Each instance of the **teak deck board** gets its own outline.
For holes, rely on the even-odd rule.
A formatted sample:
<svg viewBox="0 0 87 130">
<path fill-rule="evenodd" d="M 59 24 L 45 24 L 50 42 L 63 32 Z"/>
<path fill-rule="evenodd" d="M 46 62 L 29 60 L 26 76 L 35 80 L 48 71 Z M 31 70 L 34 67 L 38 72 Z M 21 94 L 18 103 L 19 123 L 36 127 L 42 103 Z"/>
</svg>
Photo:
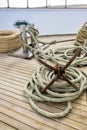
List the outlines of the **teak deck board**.
<svg viewBox="0 0 87 130">
<path fill-rule="evenodd" d="M 27 60 L 15 57 L 8 56 L 7 54 L 0 54 L 0 130 L 36 130 L 34 129 L 41 130 L 87 130 L 87 108 L 86 91 L 84 91 L 82 95 L 72 103 L 72 109 L 70 113 L 66 116 L 62 118 L 53 119 L 47 118 L 39 114 L 35 111 L 32 108 L 29 104 L 27 99 L 24 94 L 24 86 L 32 75 L 39 65 L 38 64 L 34 58 L 30 60 Z M 66 104 L 61 104 L 57 103 L 51 104 L 53 103 L 45 103 L 45 104 L 38 102 L 37 104 L 41 107 L 52 112 L 63 111 L 66 106 Z M 75 36 L 73 35 L 69 35 L 64 36 L 58 36 L 40 37 L 41 40 L 49 41 L 52 40 L 62 40 L 71 38 L 75 38 Z M 51 48 L 54 48 L 60 46 L 73 44 L 73 42 L 67 42 L 63 43 L 59 43 L 54 45 L 52 45 L 47 49 Z M 84 70 L 87 70 L 85 67 Z"/>
</svg>

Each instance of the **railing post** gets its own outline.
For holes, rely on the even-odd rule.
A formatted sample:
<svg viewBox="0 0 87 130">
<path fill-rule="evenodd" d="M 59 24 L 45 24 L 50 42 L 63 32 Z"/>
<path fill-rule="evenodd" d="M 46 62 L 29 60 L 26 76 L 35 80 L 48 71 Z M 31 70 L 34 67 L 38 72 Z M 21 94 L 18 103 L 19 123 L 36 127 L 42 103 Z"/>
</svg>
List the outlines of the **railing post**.
<svg viewBox="0 0 87 130">
<path fill-rule="evenodd" d="M 7 8 L 9 8 L 9 0 L 7 0 Z"/>
<path fill-rule="evenodd" d="M 67 8 L 67 0 L 65 0 L 65 8 Z"/>
</svg>

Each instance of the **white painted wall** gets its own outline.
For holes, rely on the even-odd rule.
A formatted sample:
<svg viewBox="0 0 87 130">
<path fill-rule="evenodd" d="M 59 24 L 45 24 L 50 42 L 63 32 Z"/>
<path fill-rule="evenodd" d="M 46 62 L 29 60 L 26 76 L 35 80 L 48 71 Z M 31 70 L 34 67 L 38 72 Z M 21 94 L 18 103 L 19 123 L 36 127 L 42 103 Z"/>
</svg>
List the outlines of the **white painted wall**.
<svg viewBox="0 0 87 130">
<path fill-rule="evenodd" d="M 25 20 L 30 23 L 35 23 L 36 28 L 38 28 L 40 33 L 40 35 L 57 34 L 61 34 L 76 33 L 81 25 L 85 22 L 87 21 L 87 9 L 0 9 L 0 30 L 16 29 L 13 24 L 14 24 L 15 21 L 20 20 Z"/>
</svg>

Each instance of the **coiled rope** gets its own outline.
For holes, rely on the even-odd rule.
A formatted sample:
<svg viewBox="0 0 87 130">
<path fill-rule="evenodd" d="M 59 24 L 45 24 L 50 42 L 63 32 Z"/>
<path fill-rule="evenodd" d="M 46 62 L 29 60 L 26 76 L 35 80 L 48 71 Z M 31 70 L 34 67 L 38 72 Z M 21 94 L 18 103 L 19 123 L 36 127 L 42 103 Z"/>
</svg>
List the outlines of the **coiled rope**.
<svg viewBox="0 0 87 130">
<path fill-rule="evenodd" d="M 73 54 L 73 50 L 77 48 L 81 48 L 83 52 L 81 56 L 77 58 L 76 59 L 72 64 L 72 66 L 76 66 L 81 65 L 79 66 L 87 65 L 87 59 L 86 55 L 87 51 L 87 42 L 85 38 L 83 42 L 83 47 L 82 45 L 78 46 L 74 46 L 64 47 L 58 48 L 54 50 L 49 50 L 46 55 L 45 55 L 43 51 L 39 45 L 39 43 L 46 44 L 50 44 L 48 45 L 53 44 L 61 42 L 59 41 L 53 41 L 46 43 L 48 42 L 45 42 L 38 40 L 38 34 L 39 34 L 38 30 L 33 27 L 29 26 L 26 28 L 26 33 L 30 34 L 33 40 L 33 41 L 32 45 L 35 47 L 30 46 L 24 42 L 21 36 L 20 34 L 20 37 L 21 41 L 23 44 L 25 46 L 33 53 L 36 58 L 38 53 L 39 54 L 41 54 L 39 55 L 43 57 L 46 59 L 44 60 L 49 59 L 54 62 L 60 65 L 65 65 L 67 61 L 71 58 Z M 78 35 L 77 38 L 78 36 L 77 40 L 79 39 L 80 42 L 80 34 L 82 38 L 83 34 L 83 31 L 81 31 L 81 33 L 76 34 Z M 86 28 L 86 24 L 85 26 L 86 22 L 84 25 L 81 30 L 83 29 L 83 27 Z M 76 39 L 71 39 L 71 40 L 75 40 Z M 65 41 L 69 41 L 69 40 L 65 40 Z M 60 41 L 62 42 L 64 42 L 64 41 Z"/>
<path fill-rule="evenodd" d="M 40 89 L 45 87 L 46 85 L 47 84 L 52 80 L 55 75 L 54 71 L 52 71 L 49 69 L 43 66 L 40 66 L 35 73 L 34 73 L 29 81 L 25 87 L 25 91 L 27 95 L 28 99 L 29 102 L 32 107 L 39 113 L 47 117 L 53 118 L 52 117 L 58 118 L 56 117 L 62 117 L 69 113 L 72 107 L 71 105 L 71 101 L 72 101 L 79 97 L 80 95 L 83 91 L 83 90 L 87 88 L 87 77 L 86 79 L 87 75 L 87 74 L 82 73 L 82 72 L 77 69 L 73 67 L 69 67 L 66 71 L 66 74 L 69 79 L 80 88 L 79 91 L 77 91 L 73 88 L 66 82 L 62 80 L 59 80 L 53 84 L 50 88 L 49 90 L 48 88 L 44 94 L 40 92 Z M 47 102 L 54 102 L 52 103 L 57 102 L 61 103 L 63 102 L 67 102 L 67 106 L 65 110 L 60 113 L 51 113 L 44 110 L 38 107 L 34 102 L 36 99 L 36 101 Z"/>
<path fill-rule="evenodd" d="M 21 41 L 24 46 L 27 47 L 32 53 L 34 53 L 34 56 L 36 56 L 36 55 L 38 52 L 41 54 L 43 51 L 39 45 L 39 44 L 43 44 L 44 45 L 48 44 L 48 45 L 55 44 L 55 43 L 60 43 L 60 42 L 74 41 L 75 40 L 75 38 L 74 39 L 61 40 L 61 41 L 54 40 L 50 42 L 43 42 L 43 41 L 41 41 L 38 39 L 39 31 L 33 27 L 31 26 L 28 26 L 26 27 L 26 36 L 27 36 L 27 33 L 31 36 L 31 39 L 33 39 L 33 40 L 31 40 L 31 44 L 32 44 L 32 46 L 30 46 L 28 44 L 27 45 L 25 41 L 27 41 L 25 40 L 25 41 L 23 40 L 22 35 L 20 33 L 19 37 Z M 33 47 L 32 47 L 33 46 Z"/>
<path fill-rule="evenodd" d="M 57 49 L 51 50 L 50 48 L 50 50 L 46 52 L 46 57 L 45 55 L 46 59 L 47 59 L 59 65 L 64 66 L 71 57 L 73 56 L 74 52 L 73 51 L 78 48 L 80 48 L 82 51 L 81 56 L 76 58 L 72 63 L 71 66 L 83 66 L 87 65 L 87 48 L 84 44 L 84 46 L 70 46 L 66 47 L 62 46 L 64 47 L 58 47 Z"/>
<path fill-rule="evenodd" d="M 79 45 L 83 45 L 85 41 L 87 38 L 87 22 L 85 22 L 82 26 L 78 31 L 78 32 L 76 36 L 76 43 L 74 44 Z"/>
<path fill-rule="evenodd" d="M 2 30 L 4 31 L 0 31 L 0 52 L 9 52 L 20 48 L 22 45 L 18 36 L 17 35 L 17 31 L 9 30 Z"/>
<path fill-rule="evenodd" d="M 83 91 L 87 88 L 87 73 L 83 72 L 78 69 L 74 67 L 71 66 L 86 65 L 87 65 L 87 60 L 86 55 L 87 51 L 86 44 L 85 42 L 84 46 L 75 47 L 77 46 L 64 47 L 53 50 L 49 50 L 48 53 L 47 51 L 44 58 L 43 53 L 41 56 L 46 60 L 49 60 L 53 62 L 54 63 L 58 64 L 62 66 L 64 66 L 68 60 L 72 57 L 73 53 L 73 50 L 77 48 L 81 48 L 82 50 L 82 55 L 75 60 L 70 67 L 66 70 L 65 74 L 69 80 L 79 88 L 79 90 L 78 91 L 73 88 L 65 81 L 61 79 L 59 79 L 47 89 L 45 93 L 42 93 L 41 90 L 43 88 L 55 77 L 55 72 L 46 67 L 41 65 L 37 70 L 32 76 L 29 80 L 27 84 L 25 85 L 24 90 L 29 102 L 33 109 L 37 110 L 36 111 L 44 116 L 51 118 L 55 118 L 62 117 L 68 114 L 72 108 L 72 104 L 71 106 L 72 101 L 79 97 Z M 48 111 L 46 111 L 38 107 L 35 103 L 35 101 L 45 102 L 49 102 L 56 103 L 54 102 L 61 103 L 66 102 L 67 104 L 66 109 L 63 111 L 59 113 L 56 112 L 52 113 Z M 36 45 L 37 44 L 39 43 L 39 42 L 36 37 L 35 37 L 33 32 L 31 30 L 31 34 Z M 41 51 L 38 50 L 39 53 L 41 54 Z M 36 49 L 35 51 L 37 51 Z"/>
</svg>

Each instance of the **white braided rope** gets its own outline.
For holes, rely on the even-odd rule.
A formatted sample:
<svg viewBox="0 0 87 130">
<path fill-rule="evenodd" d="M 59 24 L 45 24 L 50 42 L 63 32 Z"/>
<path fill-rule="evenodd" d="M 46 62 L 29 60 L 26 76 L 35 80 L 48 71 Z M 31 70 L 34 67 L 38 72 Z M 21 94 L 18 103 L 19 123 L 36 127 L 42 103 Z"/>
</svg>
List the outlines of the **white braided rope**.
<svg viewBox="0 0 87 130">
<path fill-rule="evenodd" d="M 55 62 L 55 63 L 60 65 L 63 66 L 68 62 L 73 55 L 73 53 L 74 55 L 73 50 L 77 48 L 81 48 L 82 52 L 79 58 L 78 56 L 72 63 L 71 66 L 82 66 L 87 65 L 87 55 L 86 57 L 87 51 L 87 47 L 85 46 L 70 46 L 66 47 L 62 46 L 64 47 L 58 47 L 58 48 L 54 50 L 50 50 L 47 52 L 46 53 L 46 59 L 53 61 L 51 62 Z"/>
<path fill-rule="evenodd" d="M 49 89 L 47 89 L 45 93 L 41 93 L 40 91 L 42 87 L 43 88 L 53 79 L 55 75 L 54 71 L 52 71 L 47 68 L 43 66 L 40 66 L 37 70 L 32 76 L 30 80 L 28 82 L 26 86 L 25 84 L 25 92 L 28 98 L 28 100 L 31 106 L 39 113 L 47 117 L 53 118 L 62 117 L 68 114 L 72 108 L 71 103 L 74 100 L 80 96 L 83 91 L 83 90 L 87 88 L 87 74 L 85 74 L 79 70 L 73 67 L 69 67 L 66 71 L 65 73 L 67 76 L 71 81 L 74 84 L 79 88 L 79 91 L 77 91 L 71 86 L 66 82 L 60 79 L 53 84 Z M 35 57 L 37 56 L 37 52 L 38 52 L 42 55 L 45 60 L 47 59 L 52 61 L 53 62 L 62 66 L 64 66 L 67 62 L 73 55 L 73 50 L 77 48 L 81 48 L 82 49 L 84 53 L 83 52 L 79 58 L 78 56 L 70 66 L 87 65 L 87 57 L 85 57 L 86 52 L 87 54 L 87 49 L 85 45 L 77 47 L 78 46 L 73 46 L 58 48 L 54 50 L 49 50 L 45 55 L 41 49 L 39 48 L 38 43 L 42 43 L 37 39 L 37 35 L 35 36 L 33 31 L 36 31 L 31 29 L 29 30 L 28 28 L 27 32 L 32 36 L 34 43 L 36 46 L 36 48 L 34 48 L 33 52 L 35 52 Z M 59 113 L 52 113 L 44 110 L 40 108 L 36 105 L 34 101 L 49 102 L 55 103 L 53 102 L 61 103 L 66 102 L 67 104 L 66 109 L 63 111 Z M 27 46 L 30 50 L 31 48 L 28 47 L 29 46 Z M 53 42 L 56 43 L 57 43 L 57 41 Z M 45 44 L 44 41 L 43 44 Z M 26 44 L 24 45 L 26 46 Z"/>
<path fill-rule="evenodd" d="M 53 117 L 57 118 L 58 117 L 62 117 L 69 113 L 72 107 L 71 105 L 71 101 L 74 100 L 80 96 L 80 95 L 87 86 L 86 84 L 87 82 L 86 75 L 81 72 L 82 71 L 75 69 L 77 68 L 71 67 L 70 67 L 66 70 L 66 74 L 70 79 L 72 82 L 73 83 L 75 84 L 80 88 L 79 91 L 77 91 L 64 81 L 59 80 L 53 84 L 50 88 L 46 90 L 46 94 L 45 92 L 44 94 L 40 92 L 40 89 L 45 87 L 46 85 L 47 84 L 52 80 L 55 75 L 54 71 L 52 71 L 47 68 L 43 66 L 40 66 L 37 70 L 32 76 L 32 77 L 29 81 L 25 87 L 25 91 L 27 95 L 30 105 L 39 113 L 47 117 L 53 118 Z M 52 113 L 44 110 L 38 107 L 34 102 L 34 100 L 38 101 L 47 102 L 60 102 L 58 103 L 66 102 L 67 104 L 67 106 L 65 110 L 59 113 Z"/>
</svg>

